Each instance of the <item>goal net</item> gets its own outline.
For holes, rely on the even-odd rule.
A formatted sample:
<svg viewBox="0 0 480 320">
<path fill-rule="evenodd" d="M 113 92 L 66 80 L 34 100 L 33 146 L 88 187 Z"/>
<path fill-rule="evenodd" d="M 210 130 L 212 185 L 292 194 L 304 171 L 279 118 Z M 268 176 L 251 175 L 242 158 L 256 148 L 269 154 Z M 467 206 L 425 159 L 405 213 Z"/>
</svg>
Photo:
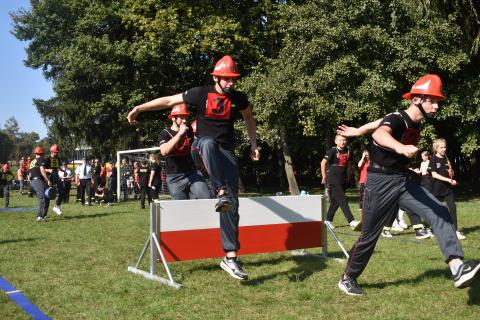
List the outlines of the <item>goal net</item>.
<svg viewBox="0 0 480 320">
<path fill-rule="evenodd" d="M 134 179 L 134 171 L 135 161 L 139 166 L 142 160 L 146 160 L 151 166 L 150 158 L 150 154 L 160 151 L 160 147 L 154 147 L 150 148 L 126 150 L 117 151 L 116 168 L 116 188 L 117 202 L 126 201 L 133 198 L 134 199 L 139 198 L 140 191 Z M 164 168 L 164 162 L 162 159 L 161 182 L 161 186 L 158 194 L 169 194 L 168 188 L 166 182 L 166 176 Z"/>
</svg>

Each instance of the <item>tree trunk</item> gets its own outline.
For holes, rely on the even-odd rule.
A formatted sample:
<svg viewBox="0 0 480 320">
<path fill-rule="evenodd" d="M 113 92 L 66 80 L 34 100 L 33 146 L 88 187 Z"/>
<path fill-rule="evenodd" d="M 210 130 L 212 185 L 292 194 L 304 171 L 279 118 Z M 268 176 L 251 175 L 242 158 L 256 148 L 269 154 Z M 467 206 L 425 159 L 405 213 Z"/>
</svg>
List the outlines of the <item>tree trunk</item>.
<svg viewBox="0 0 480 320">
<path fill-rule="evenodd" d="M 281 141 L 283 154 L 285 165 L 285 171 L 289 187 L 289 192 L 293 195 L 299 195 L 299 190 L 296 179 L 294 173 L 291 156 L 290 154 L 287 137 L 286 130 L 284 126 L 280 124 L 279 130 L 280 128 Z"/>
</svg>

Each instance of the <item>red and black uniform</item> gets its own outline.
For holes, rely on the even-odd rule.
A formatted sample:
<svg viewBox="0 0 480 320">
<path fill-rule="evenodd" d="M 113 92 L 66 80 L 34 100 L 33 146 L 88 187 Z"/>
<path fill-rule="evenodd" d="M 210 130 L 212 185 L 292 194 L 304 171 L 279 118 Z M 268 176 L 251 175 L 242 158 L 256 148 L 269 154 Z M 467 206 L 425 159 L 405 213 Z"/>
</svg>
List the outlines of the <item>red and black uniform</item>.
<svg viewBox="0 0 480 320">
<path fill-rule="evenodd" d="M 345 192 L 348 186 L 349 175 L 351 164 L 350 159 L 351 155 L 348 146 L 341 150 L 336 147 L 333 147 L 328 150 L 324 158 L 327 162 L 327 183 L 330 196 L 330 204 L 327 213 L 327 221 L 333 221 L 336 210 L 340 207 L 345 217 L 349 223 L 354 220 L 354 218 L 350 210 L 347 199 L 345 195 Z"/>
<path fill-rule="evenodd" d="M 210 198 L 208 187 L 202 174 L 196 168 L 191 153 L 191 144 L 194 138 L 193 131 L 189 128 L 173 149 L 171 153 L 165 156 L 166 166 L 165 164 L 166 176 L 166 180 L 170 194 L 173 200 L 202 199 Z M 166 143 L 179 133 L 171 128 L 165 128 L 160 135 L 160 145 Z"/>
<path fill-rule="evenodd" d="M 183 97 L 184 102 L 194 107 L 195 118 L 197 119 L 197 138 L 194 143 L 193 148 L 198 150 L 209 176 L 214 190 L 226 189 L 232 200 L 232 211 L 220 214 L 220 222 L 222 245 L 225 252 L 236 251 L 241 247 L 238 239 L 238 225 L 239 221 L 238 206 L 238 195 L 239 179 L 238 164 L 234 152 L 235 141 L 234 122 L 241 117 L 240 111 L 249 107 L 247 96 L 243 93 L 236 91 L 226 94 L 219 94 L 215 89 L 215 85 L 192 88 L 184 92 Z"/>
<path fill-rule="evenodd" d="M 374 140 L 370 154 L 371 163 L 368 170 L 363 211 L 363 223 L 361 235 L 351 250 L 349 259 L 344 273 L 351 278 L 355 279 L 361 275 L 374 251 L 376 243 L 384 226 L 392 224 L 400 207 L 409 212 L 417 214 L 429 223 L 435 232 L 438 243 L 446 261 L 456 258 L 463 258 L 463 253 L 448 211 L 437 199 L 419 184 L 418 180 L 410 175 L 408 167 L 410 159 L 382 146 Z M 417 145 L 419 138 L 419 124 L 412 121 L 406 112 L 400 111 L 387 115 L 379 125 L 391 128 L 393 138 L 405 145 Z"/>
<path fill-rule="evenodd" d="M 455 199 L 455 195 L 451 184 L 447 182 L 432 178 L 431 193 L 441 201 L 445 201 L 456 229 L 458 229 L 457 220 L 457 211 Z M 451 178 L 451 173 L 453 173 L 447 156 L 442 158 L 435 155 L 430 158 L 429 166 L 428 170 L 431 172 L 435 172 L 442 176 Z"/>
<path fill-rule="evenodd" d="M 45 165 L 45 159 L 42 157 L 31 160 L 30 165 L 30 174 L 31 188 L 35 194 L 39 203 L 39 207 L 38 211 L 37 216 L 41 218 L 46 218 L 49 206 L 49 199 L 45 197 L 45 190 L 48 186 L 41 172 L 41 167 L 47 168 Z"/>
<path fill-rule="evenodd" d="M 45 160 L 44 165 L 45 169 L 52 169 L 52 171 L 49 175 L 49 177 L 52 183 L 52 186 L 55 186 L 58 190 L 58 196 L 56 200 L 56 206 L 60 206 L 63 201 L 64 203 L 65 195 L 65 189 L 63 183 L 60 178 L 59 173 L 59 169 L 61 166 L 61 159 L 57 157 L 52 157 L 50 156 L 45 158 Z"/>
</svg>

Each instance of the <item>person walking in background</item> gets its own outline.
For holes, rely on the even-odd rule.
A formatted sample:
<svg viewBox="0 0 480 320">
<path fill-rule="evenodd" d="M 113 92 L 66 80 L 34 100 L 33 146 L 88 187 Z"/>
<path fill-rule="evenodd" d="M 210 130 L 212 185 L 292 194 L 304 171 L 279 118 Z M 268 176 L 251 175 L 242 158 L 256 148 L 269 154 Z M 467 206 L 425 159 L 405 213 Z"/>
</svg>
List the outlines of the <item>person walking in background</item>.
<svg viewBox="0 0 480 320">
<path fill-rule="evenodd" d="M 439 105 L 445 98 L 441 91 L 442 85 L 440 77 L 431 73 L 418 79 L 409 92 L 403 95 L 403 99 L 410 99 L 410 104 L 407 109 L 389 114 L 384 118 L 367 124 L 359 128 L 354 128 L 342 125 L 338 128 L 338 133 L 352 138 L 372 132 L 372 147 L 370 153 L 371 163 L 368 171 L 363 212 L 363 223 L 361 235 L 351 250 L 346 267 L 338 283 L 338 288 L 348 295 L 361 295 L 363 291 L 357 282 L 357 278 L 362 274 L 371 257 L 383 227 L 393 221 L 400 207 L 408 211 L 418 214 L 433 227 L 440 248 L 452 274 L 453 281 L 456 288 L 464 288 L 469 286 L 478 278 L 480 267 L 480 261 L 463 261 L 464 254 L 448 210 L 435 197 L 419 184 L 418 179 L 412 178 L 409 167 L 410 160 L 418 151 L 417 146 L 420 135 L 420 122 L 425 118 L 434 118 L 439 109 Z"/>
<path fill-rule="evenodd" d="M 140 199 L 141 209 L 145 209 L 145 198 L 149 199 L 148 200 L 148 203 L 149 207 L 152 200 L 152 199 L 148 186 L 150 171 L 150 167 L 146 159 L 142 159 L 140 165 L 138 169 L 138 185 L 140 189 Z"/>
<path fill-rule="evenodd" d="M 328 188 L 330 199 L 330 204 L 327 213 L 326 224 L 327 222 L 332 229 L 334 227 L 332 222 L 337 209 L 340 207 L 351 228 L 357 231 L 361 228 L 361 222 L 354 219 L 354 217 L 349 207 L 345 192 L 347 188 L 350 176 L 351 168 L 350 151 L 347 145 L 347 140 L 344 136 L 336 135 L 335 140 L 335 146 L 328 150 L 321 163 L 322 180 L 322 184 Z"/>
<path fill-rule="evenodd" d="M 430 159 L 428 169 L 430 171 L 432 179 L 432 183 L 431 187 L 432 193 L 440 201 L 445 201 L 452 220 L 455 227 L 458 239 L 463 240 L 467 238 L 458 230 L 457 215 L 457 211 L 455 199 L 455 195 L 453 189 L 457 184 L 457 182 L 454 178 L 454 172 L 450 162 L 446 156 L 447 148 L 446 140 L 442 138 L 438 138 L 433 141 L 433 150 L 434 154 Z M 435 230 L 433 230 L 434 234 Z"/>
<path fill-rule="evenodd" d="M 238 258 L 238 252 L 240 245 L 238 238 L 238 228 L 239 222 L 238 203 L 239 174 L 238 163 L 234 153 L 235 138 L 234 121 L 241 115 L 244 121 L 251 148 L 251 159 L 255 161 L 260 160 L 260 153 L 257 145 L 256 134 L 256 123 L 246 95 L 233 89 L 240 74 L 232 57 L 226 55 L 217 62 L 211 75 L 215 84 L 193 88 L 172 96 L 161 97 L 133 108 L 127 117 L 130 124 L 135 124 L 137 115 L 141 112 L 167 109 L 179 104 L 184 103 L 193 107 L 197 121 L 197 130 L 198 138 L 192 147 L 198 149 L 208 171 L 217 199 L 215 210 L 220 213 L 220 224 L 222 244 L 225 255 L 219 266 L 235 279 L 246 280 L 248 276 Z"/>
</svg>

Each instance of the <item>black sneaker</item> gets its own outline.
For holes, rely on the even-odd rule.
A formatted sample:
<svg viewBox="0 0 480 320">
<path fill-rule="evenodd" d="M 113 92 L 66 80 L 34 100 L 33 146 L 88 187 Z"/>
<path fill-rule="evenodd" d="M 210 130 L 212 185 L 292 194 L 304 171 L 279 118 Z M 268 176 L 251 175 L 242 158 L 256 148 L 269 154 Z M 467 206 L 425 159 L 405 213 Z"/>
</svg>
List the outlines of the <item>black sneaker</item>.
<svg viewBox="0 0 480 320">
<path fill-rule="evenodd" d="M 356 279 L 354 279 L 347 277 L 345 280 L 342 276 L 338 283 L 338 287 L 344 292 L 348 295 L 351 295 L 358 296 L 363 294 L 363 290 L 359 287 L 357 281 L 356 283 Z"/>
<path fill-rule="evenodd" d="M 243 268 L 242 264 L 238 258 L 230 258 L 224 257 L 220 264 L 221 268 L 231 275 L 233 277 L 240 280 L 245 280 L 249 279 L 247 274 L 243 269 Z"/>
<path fill-rule="evenodd" d="M 416 239 L 425 239 L 430 238 L 430 234 L 428 232 L 425 228 L 421 228 L 423 229 L 419 229 L 415 230 L 415 235 Z"/>
<path fill-rule="evenodd" d="M 480 274 L 479 270 L 480 270 L 480 261 L 466 261 L 461 265 L 457 274 L 453 276 L 454 283 L 455 287 L 460 289 L 468 287 L 478 278 Z"/>
<path fill-rule="evenodd" d="M 216 212 L 224 213 L 230 211 L 232 208 L 232 203 L 227 193 L 224 193 L 218 196 L 218 202 L 216 203 L 215 208 Z"/>
</svg>

